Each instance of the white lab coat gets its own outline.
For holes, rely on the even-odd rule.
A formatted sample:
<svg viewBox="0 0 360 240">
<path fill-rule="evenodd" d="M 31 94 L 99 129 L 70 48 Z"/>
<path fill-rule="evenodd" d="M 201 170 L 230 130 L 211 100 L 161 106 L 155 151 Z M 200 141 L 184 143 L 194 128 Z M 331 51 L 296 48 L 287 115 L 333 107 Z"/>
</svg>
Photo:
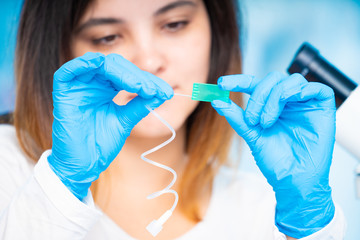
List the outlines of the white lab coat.
<svg viewBox="0 0 360 240">
<path fill-rule="evenodd" d="M 50 168 L 47 161 L 47 157 L 50 151 L 45 152 L 36 165 L 26 158 L 19 147 L 14 128 L 8 125 L 0 125 L 0 239 L 32 239 L 36 240 L 65 239 L 84 239 L 88 240 L 103 239 L 112 239 L 131 240 L 136 239 L 129 235 L 118 226 L 95 205 L 90 191 L 84 200 L 80 201 L 71 193 Z M 235 176 L 234 171 L 229 168 L 223 167 L 214 182 L 214 189 L 205 219 L 189 231 L 177 239 L 178 240 L 224 239 L 229 240 L 241 239 L 252 240 L 277 239 L 285 239 L 284 235 L 277 230 L 274 223 L 275 198 L 273 192 L 267 183 L 248 173 L 240 173 Z M 303 239 L 343 239 L 345 230 L 345 220 L 342 212 L 337 205 L 335 216 L 325 228 Z"/>
</svg>

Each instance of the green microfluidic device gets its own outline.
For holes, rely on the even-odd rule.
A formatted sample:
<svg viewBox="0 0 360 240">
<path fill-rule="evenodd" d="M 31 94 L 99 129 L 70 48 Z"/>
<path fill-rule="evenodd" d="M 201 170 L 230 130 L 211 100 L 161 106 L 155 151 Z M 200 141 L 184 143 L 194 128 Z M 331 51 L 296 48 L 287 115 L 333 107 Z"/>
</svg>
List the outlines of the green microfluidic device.
<svg viewBox="0 0 360 240">
<path fill-rule="evenodd" d="M 210 102 L 214 100 L 221 100 L 226 102 L 230 102 L 229 95 L 230 97 L 230 91 L 221 90 L 216 84 L 212 84 L 194 83 L 193 85 L 192 96 L 191 100 Z"/>
</svg>

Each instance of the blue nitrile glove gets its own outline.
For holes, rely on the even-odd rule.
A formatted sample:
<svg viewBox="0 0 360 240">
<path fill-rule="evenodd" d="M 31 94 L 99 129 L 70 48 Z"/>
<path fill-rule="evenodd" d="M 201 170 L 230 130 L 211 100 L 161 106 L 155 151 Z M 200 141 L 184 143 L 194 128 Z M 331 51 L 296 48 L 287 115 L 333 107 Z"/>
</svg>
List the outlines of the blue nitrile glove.
<svg viewBox="0 0 360 240">
<path fill-rule="evenodd" d="M 319 83 L 308 83 L 299 73 L 289 76 L 279 73 L 272 73 L 262 80 L 246 75 L 234 75 L 222 77 L 217 81 L 220 89 L 246 93 L 251 95 L 245 112 L 233 102 L 227 103 L 218 100 L 212 102 L 212 106 L 217 110 L 219 114 L 224 116 L 237 133 L 244 138 L 250 148 L 258 166 L 275 192 L 277 203 L 275 221 L 277 226 L 282 233 L 295 238 L 305 237 L 323 228 L 332 220 L 335 210 L 331 195 L 331 189 L 329 185 L 329 174 L 335 137 L 335 103 L 332 89 Z"/>
<path fill-rule="evenodd" d="M 53 141 L 52 152 L 48 159 L 51 168 L 75 196 L 81 200 L 85 197 L 90 186 L 111 163 L 120 151 L 131 131 L 136 124 L 149 113 L 145 105 L 154 109 L 173 96 L 173 90 L 166 82 L 149 73 L 142 71 L 133 64 L 117 54 L 104 55 L 97 53 L 88 53 L 83 56 L 72 60 L 66 63 L 55 73 L 53 85 L 54 117 L 52 137 Z M 112 100 L 120 90 L 139 94 L 125 106 L 118 106 Z"/>
</svg>

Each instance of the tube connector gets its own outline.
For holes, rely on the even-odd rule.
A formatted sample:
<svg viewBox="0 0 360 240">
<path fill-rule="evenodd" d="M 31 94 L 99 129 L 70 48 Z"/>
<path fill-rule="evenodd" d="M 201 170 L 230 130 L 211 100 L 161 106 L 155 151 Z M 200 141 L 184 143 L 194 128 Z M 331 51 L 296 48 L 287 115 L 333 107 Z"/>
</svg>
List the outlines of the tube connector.
<svg viewBox="0 0 360 240">
<path fill-rule="evenodd" d="M 172 212 L 171 210 L 167 210 L 158 220 L 153 220 L 146 228 L 149 233 L 154 237 L 158 235 L 158 234 L 163 228 L 163 224 L 169 219 L 172 214 Z"/>
<path fill-rule="evenodd" d="M 153 220 L 148 226 L 147 224 L 146 230 L 154 237 L 156 237 L 163 228 L 162 225 L 171 217 L 172 213 L 172 211 L 171 210 L 167 210 L 158 220 Z"/>
</svg>

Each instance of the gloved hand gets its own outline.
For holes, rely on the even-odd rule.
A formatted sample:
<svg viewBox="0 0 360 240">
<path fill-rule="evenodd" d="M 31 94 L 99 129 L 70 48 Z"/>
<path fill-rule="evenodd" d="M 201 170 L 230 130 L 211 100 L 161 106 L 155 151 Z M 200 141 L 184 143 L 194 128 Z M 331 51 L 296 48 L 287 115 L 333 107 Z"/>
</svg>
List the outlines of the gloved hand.
<svg viewBox="0 0 360 240">
<path fill-rule="evenodd" d="M 106 56 L 98 53 L 88 53 L 83 56 L 72 60 L 66 63 L 54 74 L 53 91 L 54 119 L 52 137 L 53 141 L 51 154 L 48 158 L 49 165 L 61 180 L 78 199 L 82 200 L 87 194 L 89 187 L 110 164 L 120 151 L 131 131 L 136 124 L 150 112 L 146 106 L 154 109 L 173 96 L 173 90 L 166 82 L 149 73 L 142 71 L 130 62 L 119 55 L 111 54 Z M 131 100 L 127 105 L 121 106 L 116 105 L 112 100 L 117 93 L 122 90 L 138 94 L 138 96 Z"/>
<path fill-rule="evenodd" d="M 258 166 L 275 192 L 277 203 L 275 221 L 280 231 L 288 236 L 299 238 L 307 236 L 319 230 L 325 226 L 332 220 L 335 210 L 331 195 L 331 189 L 329 185 L 329 174 L 335 137 L 335 103 L 332 89 L 319 83 L 309 83 L 299 73 L 289 76 L 279 73 L 272 73 L 262 80 L 246 75 L 232 75 L 219 78 L 218 83 L 220 89 L 246 93 L 251 95 L 245 112 L 233 102 L 227 103 L 217 100 L 212 102 L 212 106 L 217 110 L 219 114 L 224 116 L 237 133 L 247 142 Z"/>
</svg>

